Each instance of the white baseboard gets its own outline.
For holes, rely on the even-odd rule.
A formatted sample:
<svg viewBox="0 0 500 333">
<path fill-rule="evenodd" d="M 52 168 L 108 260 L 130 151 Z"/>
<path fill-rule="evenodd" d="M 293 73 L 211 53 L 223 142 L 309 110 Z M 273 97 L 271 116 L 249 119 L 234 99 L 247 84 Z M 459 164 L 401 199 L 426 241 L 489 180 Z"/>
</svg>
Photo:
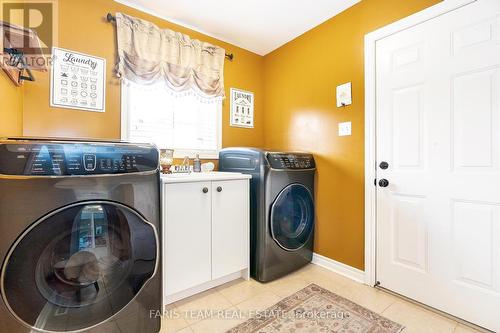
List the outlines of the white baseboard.
<svg viewBox="0 0 500 333">
<path fill-rule="evenodd" d="M 342 263 L 326 257 L 318 254 L 317 253 L 313 253 L 312 263 L 327 269 L 331 271 L 351 279 L 358 282 L 365 284 L 365 272 L 358 269 Z"/>
<path fill-rule="evenodd" d="M 249 269 L 245 269 L 240 271 L 227 275 L 217 279 L 212 280 L 186 290 L 178 292 L 174 294 L 166 295 L 166 293 L 163 297 L 163 310 L 168 305 L 183 299 L 205 291 L 216 287 L 231 281 L 242 278 L 249 281 Z"/>
</svg>

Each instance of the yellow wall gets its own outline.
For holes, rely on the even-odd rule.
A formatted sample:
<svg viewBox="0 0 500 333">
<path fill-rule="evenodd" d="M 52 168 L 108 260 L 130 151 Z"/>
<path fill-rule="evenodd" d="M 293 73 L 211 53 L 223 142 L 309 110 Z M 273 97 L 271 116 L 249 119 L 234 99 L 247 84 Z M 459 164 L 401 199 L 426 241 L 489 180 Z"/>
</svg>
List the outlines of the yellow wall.
<svg viewBox="0 0 500 333">
<path fill-rule="evenodd" d="M 223 146 L 236 145 L 260 146 L 263 142 L 263 58 L 255 54 L 220 41 L 119 4 L 112 0 L 59 0 L 59 42 L 57 46 L 106 58 L 107 62 L 106 113 L 88 112 L 49 107 L 49 73 L 35 73 L 37 82 L 25 84 L 23 135 L 37 136 L 89 137 L 107 139 L 120 139 L 120 85 L 113 73 L 116 55 L 115 28 L 103 19 L 108 12 L 114 13 L 119 11 L 151 21 L 163 28 L 168 28 L 185 33 L 194 38 L 204 40 L 222 47 L 236 56 L 234 62 L 225 61 L 225 77 L 226 93 L 229 97 L 229 87 L 235 87 L 255 92 L 255 129 L 245 129 L 229 127 L 229 99 L 225 100 L 223 106 Z"/>
<path fill-rule="evenodd" d="M 360 269 L 364 268 L 364 60 L 364 35 L 369 32 L 434 4 L 438 0 L 364 0 L 358 4 L 278 49 L 265 57 L 265 106 L 265 129 L 264 142 L 266 146 L 279 149 L 304 150 L 314 152 L 318 166 L 316 195 L 317 203 L 317 222 L 315 252 L 325 256 Z M 353 87 L 353 104 L 345 108 L 337 108 L 335 100 L 335 86 L 350 81 Z M 337 131 L 338 122 L 352 121 L 352 136 L 338 138 Z"/>
<path fill-rule="evenodd" d="M 6 74 L 0 68 L 0 137 L 14 136 L 18 136 L 22 135 L 23 111 L 23 88 L 15 86 Z"/>
<path fill-rule="evenodd" d="M 0 137 L 18 136 L 22 135 L 23 111 L 23 88 L 16 86 L 2 69 L 0 69 Z M 0 5 L 3 5 L 3 0 L 0 0 Z"/>
</svg>

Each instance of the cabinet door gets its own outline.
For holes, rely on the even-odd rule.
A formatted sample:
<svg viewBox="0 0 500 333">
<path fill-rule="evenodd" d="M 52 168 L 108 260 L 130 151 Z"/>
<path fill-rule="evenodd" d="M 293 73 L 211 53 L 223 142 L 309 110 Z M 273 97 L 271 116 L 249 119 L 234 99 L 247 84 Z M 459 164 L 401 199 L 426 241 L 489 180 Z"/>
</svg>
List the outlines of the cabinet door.
<svg viewBox="0 0 500 333">
<path fill-rule="evenodd" d="M 165 184 L 163 202 L 164 206 L 163 215 L 164 227 L 163 236 L 164 292 L 167 296 L 193 287 L 211 280 L 211 182 L 196 182 L 194 183 L 187 183 Z"/>
<path fill-rule="evenodd" d="M 248 180 L 233 180 L 229 181 L 222 181 L 212 182 L 212 278 L 215 279 L 238 271 L 247 268 L 249 264 L 249 184 Z"/>
</svg>

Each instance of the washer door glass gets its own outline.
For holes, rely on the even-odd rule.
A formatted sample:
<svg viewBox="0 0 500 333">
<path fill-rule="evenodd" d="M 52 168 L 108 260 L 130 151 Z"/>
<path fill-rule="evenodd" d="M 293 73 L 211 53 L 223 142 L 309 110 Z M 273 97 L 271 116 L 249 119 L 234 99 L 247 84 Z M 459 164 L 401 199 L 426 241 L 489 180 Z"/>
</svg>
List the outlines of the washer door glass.
<svg viewBox="0 0 500 333">
<path fill-rule="evenodd" d="M 297 250 L 305 244 L 313 232 L 314 228 L 314 205 L 312 195 L 305 186 L 298 184 L 291 184 L 280 192 L 271 209 L 271 233 L 273 238 L 281 247 L 287 250 Z"/>
<path fill-rule="evenodd" d="M 1 285 L 4 302 L 15 317 L 27 326 L 46 331 L 56 332 L 80 330 L 94 326 L 107 320 L 127 305 L 154 274 L 157 263 L 157 237 L 153 226 L 128 207 L 110 202 L 89 202 L 70 206 L 52 213 L 33 224 L 17 241 L 8 254 L 2 270 Z"/>
</svg>

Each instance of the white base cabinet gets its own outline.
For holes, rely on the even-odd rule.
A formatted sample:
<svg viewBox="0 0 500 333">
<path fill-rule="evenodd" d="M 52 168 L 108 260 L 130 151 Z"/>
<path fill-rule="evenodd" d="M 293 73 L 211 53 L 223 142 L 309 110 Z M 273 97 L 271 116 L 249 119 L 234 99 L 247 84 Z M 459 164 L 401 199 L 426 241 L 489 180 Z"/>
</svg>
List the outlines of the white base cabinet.
<svg viewBox="0 0 500 333">
<path fill-rule="evenodd" d="M 163 226 L 163 304 L 166 305 L 216 286 L 241 277 L 249 279 L 249 175 L 216 172 L 205 174 L 162 176 Z"/>
</svg>

